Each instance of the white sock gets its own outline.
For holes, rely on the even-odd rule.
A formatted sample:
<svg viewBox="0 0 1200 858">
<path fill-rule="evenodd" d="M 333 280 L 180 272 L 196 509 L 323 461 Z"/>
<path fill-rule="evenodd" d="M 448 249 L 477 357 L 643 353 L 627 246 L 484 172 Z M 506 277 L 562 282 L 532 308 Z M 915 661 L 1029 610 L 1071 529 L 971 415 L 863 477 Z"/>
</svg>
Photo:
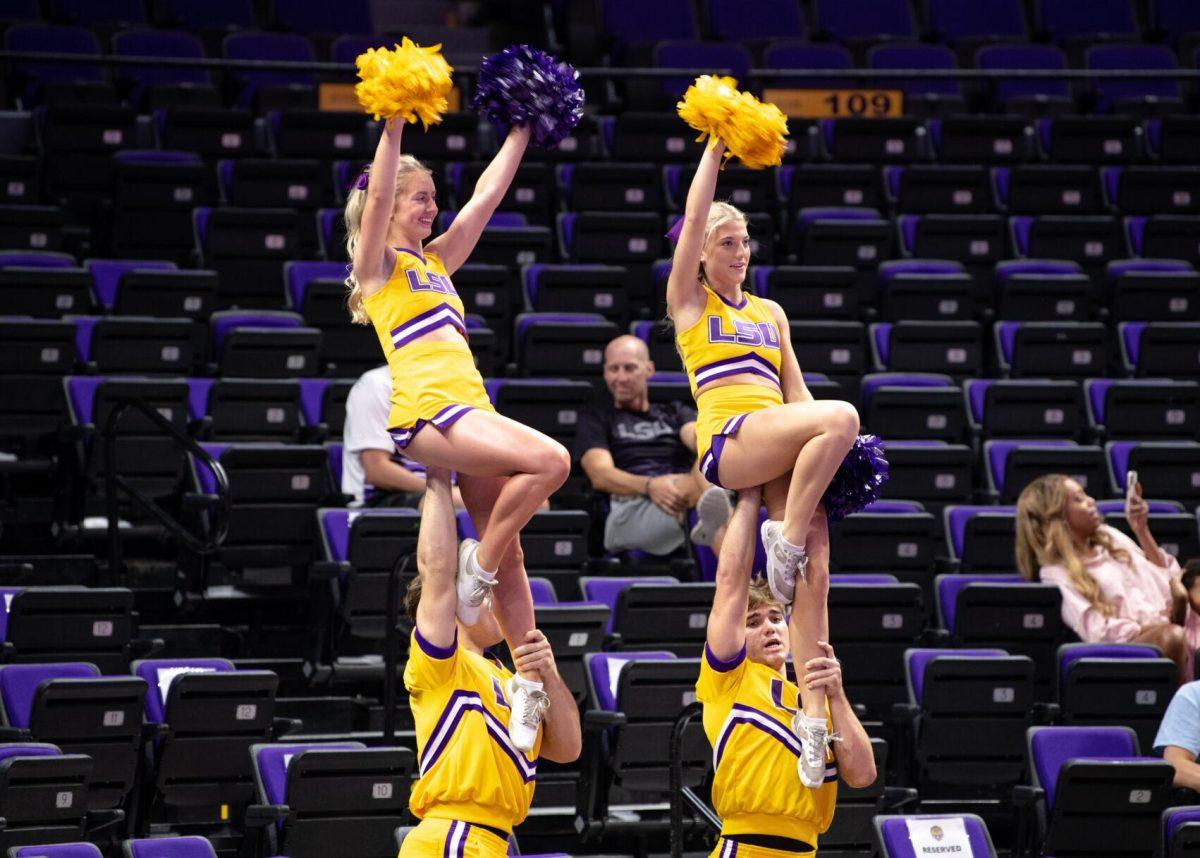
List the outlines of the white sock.
<svg viewBox="0 0 1200 858">
<path fill-rule="evenodd" d="M 478 547 L 471 553 L 470 566 L 470 572 L 486 581 L 493 581 L 496 577 L 496 571 L 488 571 L 483 569 L 479 562 L 479 550 Z"/>
<path fill-rule="evenodd" d="M 826 718 L 810 716 L 805 713 L 802 713 L 802 718 L 806 726 L 813 727 L 823 728 L 827 727 L 827 723 Z"/>
<path fill-rule="evenodd" d="M 806 556 L 805 545 L 796 545 L 789 542 L 781 533 L 778 544 L 789 557 L 798 559 Z"/>
<path fill-rule="evenodd" d="M 530 691 L 543 691 L 543 683 L 540 681 L 530 680 L 526 679 L 518 674 L 514 674 L 513 679 L 514 683 Z"/>
</svg>

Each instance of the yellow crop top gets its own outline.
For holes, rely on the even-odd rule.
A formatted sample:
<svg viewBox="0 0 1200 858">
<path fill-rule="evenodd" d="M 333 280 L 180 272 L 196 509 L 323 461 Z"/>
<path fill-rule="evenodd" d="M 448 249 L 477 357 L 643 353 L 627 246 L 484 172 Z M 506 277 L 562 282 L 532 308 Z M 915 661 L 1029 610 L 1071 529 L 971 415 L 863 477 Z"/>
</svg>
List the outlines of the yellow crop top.
<svg viewBox="0 0 1200 858">
<path fill-rule="evenodd" d="M 693 392 L 713 380 L 743 373 L 750 373 L 769 379 L 779 386 L 782 357 L 779 330 L 774 317 L 760 298 L 744 291 L 741 304 L 732 304 L 705 285 L 707 299 L 703 314 L 694 324 L 676 334 L 676 339 Z"/>
<path fill-rule="evenodd" d="M 397 258 L 392 273 L 383 287 L 365 298 L 363 304 L 378 336 L 386 356 L 415 339 L 443 325 L 451 325 L 466 337 L 464 307 L 440 258 L 432 253 L 422 254 L 406 248 L 396 248 Z"/>
</svg>

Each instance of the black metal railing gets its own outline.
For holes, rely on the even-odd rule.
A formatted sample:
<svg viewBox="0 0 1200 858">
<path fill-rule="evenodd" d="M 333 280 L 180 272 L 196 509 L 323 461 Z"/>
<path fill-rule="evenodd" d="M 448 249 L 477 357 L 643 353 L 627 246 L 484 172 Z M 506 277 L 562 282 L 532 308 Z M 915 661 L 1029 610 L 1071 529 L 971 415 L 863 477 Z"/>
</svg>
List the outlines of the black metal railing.
<svg viewBox="0 0 1200 858">
<path fill-rule="evenodd" d="M 684 812 L 685 806 L 713 833 L 720 833 L 722 822 L 709 805 L 691 788 L 683 784 L 682 746 L 684 733 L 692 721 L 703 713 L 703 706 L 698 701 L 685 706 L 674 723 L 669 740 L 669 790 L 670 812 L 670 858 L 682 858 L 684 847 Z"/>
<path fill-rule="evenodd" d="M 144 400 L 136 397 L 120 397 L 115 400 L 103 428 L 105 463 L 105 493 L 109 548 L 108 583 L 115 583 L 122 564 L 122 548 L 119 527 L 120 497 L 122 493 L 179 539 L 186 548 L 199 555 L 211 554 L 222 544 L 228 532 L 231 504 L 228 476 L 221 464 L 197 442 L 174 425 Z M 141 414 L 173 441 L 176 446 L 196 457 L 213 474 L 216 484 L 215 502 L 208 505 L 210 515 L 206 538 L 198 537 L 173 515 L 121 474 L 117 454 L 117 443 L 120 437 L 116 427 L 120 418 L 131 409 Z"/>
</svg>

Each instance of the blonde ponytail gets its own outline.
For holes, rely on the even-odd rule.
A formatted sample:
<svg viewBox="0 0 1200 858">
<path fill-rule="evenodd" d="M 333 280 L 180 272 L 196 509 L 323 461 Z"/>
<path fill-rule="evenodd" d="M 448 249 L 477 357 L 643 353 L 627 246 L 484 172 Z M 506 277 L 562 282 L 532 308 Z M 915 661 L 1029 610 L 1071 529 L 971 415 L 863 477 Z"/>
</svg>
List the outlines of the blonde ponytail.
<svg viewBox="0 0 1200 858">
<path fill-rule="evenodd" d="M 362 219 L 368 195 L 369 180 L 360 188 L 358 182 L 348 191 L 344 213 L 344 220 L 346 228 L 346 249 L 347 257 L 350 261 L 349 272 L 345 282 L 347 289 L 347 307 L 353 322 L 359 324 L 370 324 L 370 320 L 363 305 L 363 297 L 360 286 L 353 272 L 353 262 L 357 246 L 361 235 Z M 400 155 L 397 166 L 396 187 L 397 194 L 403 191 L 407 176 L 416 172 L 422 172 L 432 176 L 432 171 L 420 161 L 411 155 Z"/>
</svg>

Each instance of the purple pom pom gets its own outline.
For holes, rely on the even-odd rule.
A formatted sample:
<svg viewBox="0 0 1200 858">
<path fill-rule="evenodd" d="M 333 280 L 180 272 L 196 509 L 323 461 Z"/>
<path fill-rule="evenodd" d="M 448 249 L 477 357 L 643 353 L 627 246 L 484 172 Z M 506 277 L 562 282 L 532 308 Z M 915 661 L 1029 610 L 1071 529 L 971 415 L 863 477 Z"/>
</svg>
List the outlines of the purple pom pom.
<svg viewBox="0 0 1200 858">
<path fill-rule="evenodd" d="M 533 145 L 552 149 L 569 135 L 582 117 L 585 93 L 577 81 L 578 74 L 572 66 L 530 46 L 522 44 L 506 48 L 482 61 L 471 106 L 480 111 L 501 130 L 517 125 L 530 125 Z"/>
<path fill-rule="evenodd" d="M 856 439 L 822 497 L 829 523 L 834 523 L 878 500 L 882 485 L 888 480 L 889 468 L 882 441 L 876 435 L 861 435 Z"/>
</svg>

